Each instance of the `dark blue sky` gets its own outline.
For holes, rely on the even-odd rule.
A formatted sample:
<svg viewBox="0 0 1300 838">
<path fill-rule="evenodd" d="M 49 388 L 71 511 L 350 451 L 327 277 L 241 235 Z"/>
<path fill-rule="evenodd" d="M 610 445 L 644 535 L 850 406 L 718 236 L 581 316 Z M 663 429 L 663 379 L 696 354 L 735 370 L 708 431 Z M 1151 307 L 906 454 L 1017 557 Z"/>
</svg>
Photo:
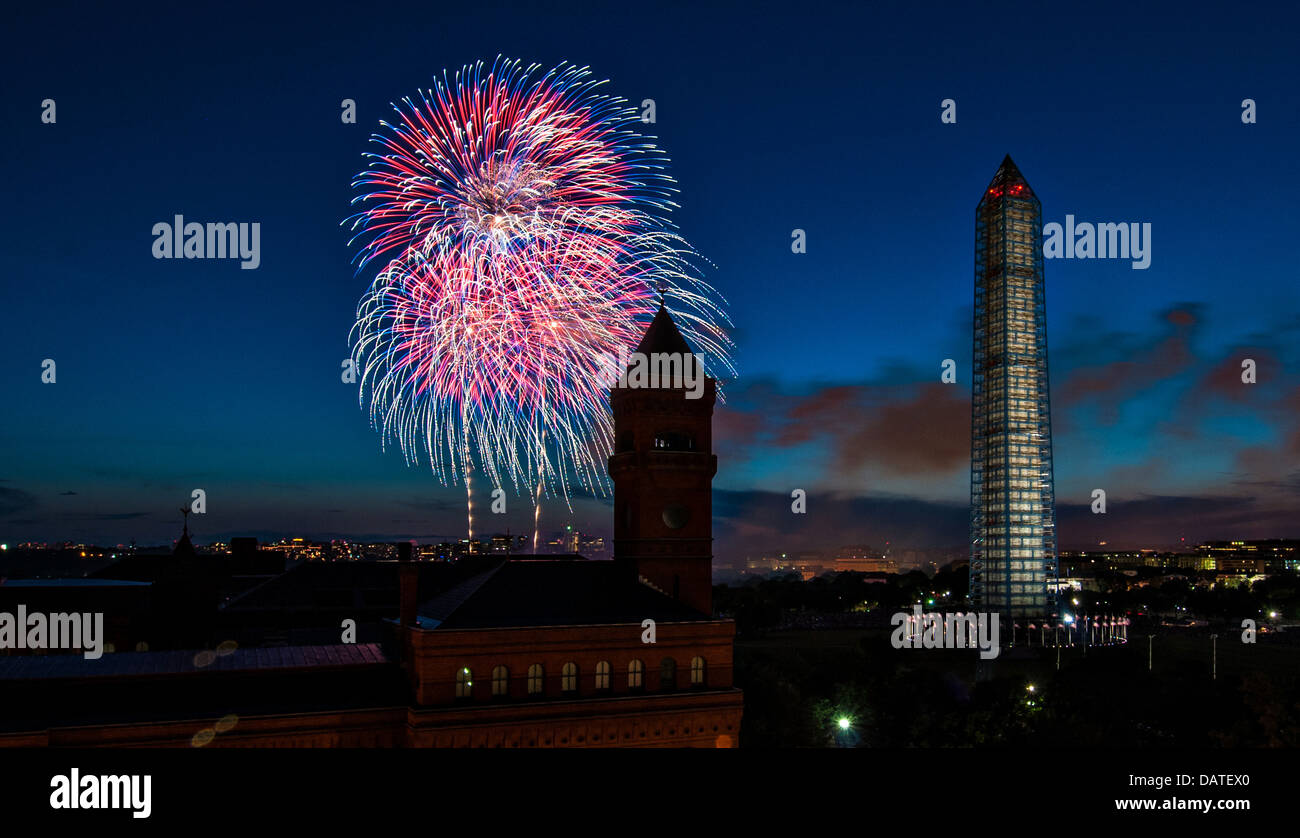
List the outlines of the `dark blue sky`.
<svg viewBox="0 0 1300 838">
<path fill-rule="evenodd" d="M 1181 537 L 1300 536 L 1300 304 L 1295 256 L 1300 118 L 1297 11 L 1279 6 L 1173 4 L 1164 10 L 1124 4 L 547 4 L 312 4 L 291 12 L 248 4 L 24 11 L 6 33 L 5 329 L 0 330 L 0 540 L 169 541 L 192 487 L 208 490 L 209 514 L 194 524 L 200 541 L 236 533 L 431 537 L 460 535 L 464 493 L 385 453 L 339 370 L 357 300 L 370 277 L 353 273 L 343 220 L 368 137 L 390 105 L 446 69 L 503 55 L 545 65 L 588 64 L 614 95 L 657 101 L 656 135 L 674 163 L 682 233 L 718 267 L 709 278 L 731 304 L 740 374 L 718 414 L 717 553 L 726 556 L 776 542 L 820 546 L 859 541 L 930 546 L 963 541 L 968 471 L 970 333 L 974 207 L 1005 153 L 1011 153 L 1043 202 L 1044 219 L 1151 223 L 1152 267 L 1135 272 L 1126 261 L 1048 261 L 1046 272 L 1062 544 L 1172 542 Z M 179 212 L 191 220 L 261 222 L 261 268 L 245 272 L 234 262 L 153 260 L 151 227 Z M 543 522 L 606 530 L 609 507 L 590 502 L 546 509 Z M 1107 517 L 1081 514 L 1094 487 L 1109 491 Z M 790 489 L 813 493 L 809 516 L 789 516 Z M 504 525 L 530 532 L 531 507 L 521 499 Z M 1240 358 L 1258 360 L 1260 384 L 1239 384 Z M 937 384 L 943 358 L 958 361 L 959 384 Z M 358 124 L 339 122 L 340 99 L 357 100 Z M 939 123 L 941 99 L 957 100 L 957 125 Z M 58 384 L 41 384 L 41 359 L 57 360 Z M 41 100 L 56 99 L 58 123 L 41 124 Z M 1242 124 L 1240 101 L 1258 102 L 1258 124 Z M 807 231 L 808 253 L 790 253 L 793 228 Z"/>
</svg>

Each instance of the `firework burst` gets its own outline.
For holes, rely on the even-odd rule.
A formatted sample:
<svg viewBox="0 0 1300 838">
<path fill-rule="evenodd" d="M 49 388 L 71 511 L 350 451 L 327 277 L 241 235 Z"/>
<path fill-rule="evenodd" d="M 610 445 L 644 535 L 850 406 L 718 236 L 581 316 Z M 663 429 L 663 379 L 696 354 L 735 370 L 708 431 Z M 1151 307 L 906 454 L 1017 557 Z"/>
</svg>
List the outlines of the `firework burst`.
<svg viewBox="0 0 1300 838">
<path fill-rule="evenodd" d="M 360 398 L 385 445 L 396 440 L 410 464 L 425 458 L 444 485 L 482 470 L 494 484 L 567 495 L 576 486 L 602 495 L 608 490 L 603 463 L 613 444 L 603 364 L 635 346 L 660 302 L 659 288 L 669 288 L 669 309 L 713 376 L 733 374 L 722 299 L 702 278 L 701 259 L 667 219 L 674 190 L 665 155 L 637 131 L 640 115 L 623 100 L 601 94 L 587 69 L 564 65 L 544 73 L 537 67 L 499 60 L 489 68 L 480 62 L 393 106 L 398 117 L 371 138 L 379 147 L 355 181 L 357 213 L 351 217 L 358 269 L 383 264 L 360 302 L 350 340 L 361 378 Z"/>
</svg>

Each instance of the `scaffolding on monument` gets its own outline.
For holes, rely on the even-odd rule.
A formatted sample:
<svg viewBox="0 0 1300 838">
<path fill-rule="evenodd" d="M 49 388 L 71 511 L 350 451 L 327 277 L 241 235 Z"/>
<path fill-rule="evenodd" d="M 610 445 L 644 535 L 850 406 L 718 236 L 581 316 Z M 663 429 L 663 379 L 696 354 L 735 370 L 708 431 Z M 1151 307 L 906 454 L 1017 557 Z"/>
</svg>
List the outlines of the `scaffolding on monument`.
<svg viewBox="0 0 1300 838">
<path fill-rule="evenodd" d="M 1008 155 L 976 209 L 975 293 L 972 387 L 971 544 L 971 598 L 977 609 L 1037 618 L 1055 614 L 1058 577 L 1043 268 L 1041 205 Z"/>
</svg>

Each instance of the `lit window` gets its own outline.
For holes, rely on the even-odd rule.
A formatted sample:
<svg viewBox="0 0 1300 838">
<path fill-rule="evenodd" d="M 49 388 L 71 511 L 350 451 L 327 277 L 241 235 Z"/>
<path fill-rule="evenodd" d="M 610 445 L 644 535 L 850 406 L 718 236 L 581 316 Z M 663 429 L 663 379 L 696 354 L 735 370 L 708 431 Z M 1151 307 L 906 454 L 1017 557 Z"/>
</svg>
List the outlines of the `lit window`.
<svg viewBox="0 0 1300 838">
<path fill-rule="evenodd" d="M 704 658 L 697 656 L 692 658 L 691 663 L 690 676 L 692 686 L 704 686 L 706 682 L 706 670 Z"/>
<path fill-rule="evenodd" d="M 457 672 L 456 681 L 456 698 L 469 698 L 472 693 L 472 675 L 471 670 L 467 667 L 463 667 Z"/>
<path fill-rule="evenodd" d="M 578 688 L 578 669 L 576 664 L 572 662 L 566 662 L 562 668 L 562 691 L 568 693 L 576 692 Z"/>
<path fill-rule="evenodd" d="M 628 687 L 631 689 L 640 689 L 643 685 L 643 677 L 644 667 L 642 661 L 638 660 L 632 660 L 628 666 Z"/>
<path fill-rule="evenodd" d="M 543 691 L 544 670 L 542 664 L 534 664 L 529 667 L 527 675 L 527 693 L 530 695 L 540 695 Z"/>
<path fill-rule="evenodd" d="M 608 661 L 601 661 L 597 663 L 595 671 L 595 689 L 600 690 L 606 690 L 610 689 L 610 665 Z"/>
<path fill-rule="evenodd" d="M 694 439 L 688 434 L 677 432 L 661 432 L 656 435 L 654 442 L 654 447 L 661 450 L 680 451 L 687 451 L 694 450 Z"/>
<path fill-rule="evenodd" d="M 492 674 L 492 696 L 506 696 L 508 693 L 508 681 L 509 675 L 507 666 L 499 665 L 494 668 Z"/>
</svg>

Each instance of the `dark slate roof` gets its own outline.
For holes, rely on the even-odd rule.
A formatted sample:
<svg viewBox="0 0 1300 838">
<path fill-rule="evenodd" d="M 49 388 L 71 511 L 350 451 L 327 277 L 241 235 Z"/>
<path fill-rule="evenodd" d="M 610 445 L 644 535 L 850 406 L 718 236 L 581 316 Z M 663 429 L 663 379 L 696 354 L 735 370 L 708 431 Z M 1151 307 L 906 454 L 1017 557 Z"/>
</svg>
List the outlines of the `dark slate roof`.
<svg viewBox="0 0 1300 838">
<path fill-rule="evenodd" d="M 97 588 L 120 587 L 147 587 L 153 583 L 145 581 L 124 580 L 101 578 L 74 578 L 60 577 L 58 578 L 12 579 L 0 579 L 0 587 L 15 588 Z"/>
<path fill-rule="evenodd" d="M 397 613 L 400 563 L 393 561 L 359 562 L 305 562 L 254 588 L 226 605 L 225 610 L 230 612 L 265 610 L 343 608 L 372 608 L 389 609 Z M 443 591 L 484 568 L 482 561 L 470 559 L 457 562 L 418 562 L 421 591 Z"/>
<path fill-rule="evenodd" d="M 4 695 L 4 712 L 0 714 L 0 731 L 41 730 L 56 727 L 195 720 L 194 734 L 223 716 L 233 721 L 252 715 L 330 711 L 359 708 L 403 708 L 409 703 L 409 682 L 398 664 L 386 658 L 376 644 L 240 649 L 221 657 L 210 651 L 196 666 L 195 652 L 127 653 L 106 654 L 98 660 L 86 660 L 80 655 L 19 656 L 0 658 L 0 695 Z"/>
<path fill-rule="evenodd" d="M 647 618 L 667 622 L 710 620 L 712 616 L 697 611 L 633 579 L 624 568 L 611 561 L 577 561 L 512 560 L 466 580 L 458 586 L 424 602 L 419 612 L 422 624 L 429 628 L 452 629 L 638 623 Z"/>
<path fill-rule="evenodd" d="M 217 555 L 138 554 L 121 557 L 114 562 L 87 574 L 87 578 L 113 579 L 155 582 L 182 577 L 218 577 L 228 573 L 228 557 Z"/>
<path fill-rule="evenodd" d="M 139 554 L 120 557 L 114 562 L 88 574 L 89 578 L 105 578 L 138 581 L 155 581 L 161 576 L 169 574 L 177 565 L 177 559 L 170 554 Z"/>
<path fill-rule="evenodd" d="M 426 601 L 419 607 L 418 614 L 422 627 L 435 628 L 444 622 L 504 566 L 507 562 L 501 562 L 485 572 L 478 574 Z"/>
<path fill-rule="evenodd" d="M 96 659 L 87 659 L 81 654 L 35 655 L 16 655 L 0 657 L 0 680 L 12 680 L 169 675 L 206 672 L 266 671 L 302 668 L 345 667 L 389 662 L 378 644 L 341 644 L 335 645 L 235 649 L 224 654 L 212 650 L 114 653 L 107 653 Z"/>
<path fill-rule="evenodd" d="M 647 331 L 638 345 L 636 351 L 641 354 L 664 353 L 690 354 L 692 351 L 665 307 L 661 304 L 659 309 Z"/>
</svg>

